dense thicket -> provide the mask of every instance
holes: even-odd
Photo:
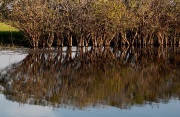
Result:
[[[75,41],[78,46],[86,46],[90,45],[97,46],[115,44],[137,45],[164,44],[169,45],[173,44],[176,45],[180,44],[180,4],[179,0],[9,0],[5,2],[2,2],[1,9],[1,14],[3,14],[3,18],[7,21],[13,22],[13,26],[19,28],[28,38],[33,48],[46,47],[51,47],[53,43],[59,46],[63,46],[63,43],[71,47]]]

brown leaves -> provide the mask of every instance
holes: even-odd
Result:
[[[128,45],[135,43],[128,37],[136,37],[137,42],[141,42],[145,36],[143,35],[153,35],[153,37],[151,38],[158,37],[158,33],[170,35],[173,37],[179,38],[176,36],[180,34],[178,25],[180,21],[179,15],[180,9],[178,1],[166,0],[128,0],[125,2],[117,0],[80,0],[57,0],[53,1],[31,0],[21,0],[12,3],[12,9],[9,9],[8,13],[9,19],[13,24],[16,27],[20,28],[25,34],[29,35],[31,41],[37,31],[39,35],[37,41],[41,40],[43,42],[47,41],[46,39],[44,40],[49,33],[54,33],[55,37],[60,33],[65,34],[71,32],[75,40],[79,41],[81,37],[88,37],[93,41],[102,43],[95,45],[100,45],[104,44],[108,40],[112,40],[112,36],[114,33],[118,34],[123,31],[126,36],[124,39],[127,38]],[[150,40],[151,36],[147,36],[144,41]],[[64,41],[68,43],[67,37],[62,37],[67,40]],[[109,39],[106,39],[107,35],[109,35]],[[83,39],[85,42],[85,38]]]

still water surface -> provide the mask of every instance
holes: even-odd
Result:
[[[180,115],[180,65],[180,57],[179,48],[148,48],[144,49],[120,48],[88,48],[87,50],[83,48],[78,49],[73,47],[69,49],[65,48],[54,52],[37,52],[31,51],[25,52],[20,50],[8,51],[0,51],[0,117],[79,117],[140,117],[179,117]]]

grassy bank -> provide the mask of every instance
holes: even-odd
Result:
[[[19,32],[19,30],[11,26],[4,23],[1,23],[0,21],[0,32]]]
[[[27,46],[29,45],[27,40],[19,30],[13,27],[11,27],[11,26],[4,23],[0,23],[0,46]]]

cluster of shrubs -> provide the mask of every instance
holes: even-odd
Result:
[[[154,44],[169,45],[180,45],[180,14],[180,2],[176,0],[19,0],[11,1],[9,2],[4,2],[4,8],[6,12],[2,12],[6,21],[10,21],[14,26],[21,30],[28,39],[30,43],[33,48],[50,48],[54,44],[58,46],[65,46],[63,45],[71,46],[75,44],[79,46],[87,46],[91,45],[95,46],[110,45],[113,43],[119,45],[150,45]],[[12,7],[7,7],[11,3]]]

